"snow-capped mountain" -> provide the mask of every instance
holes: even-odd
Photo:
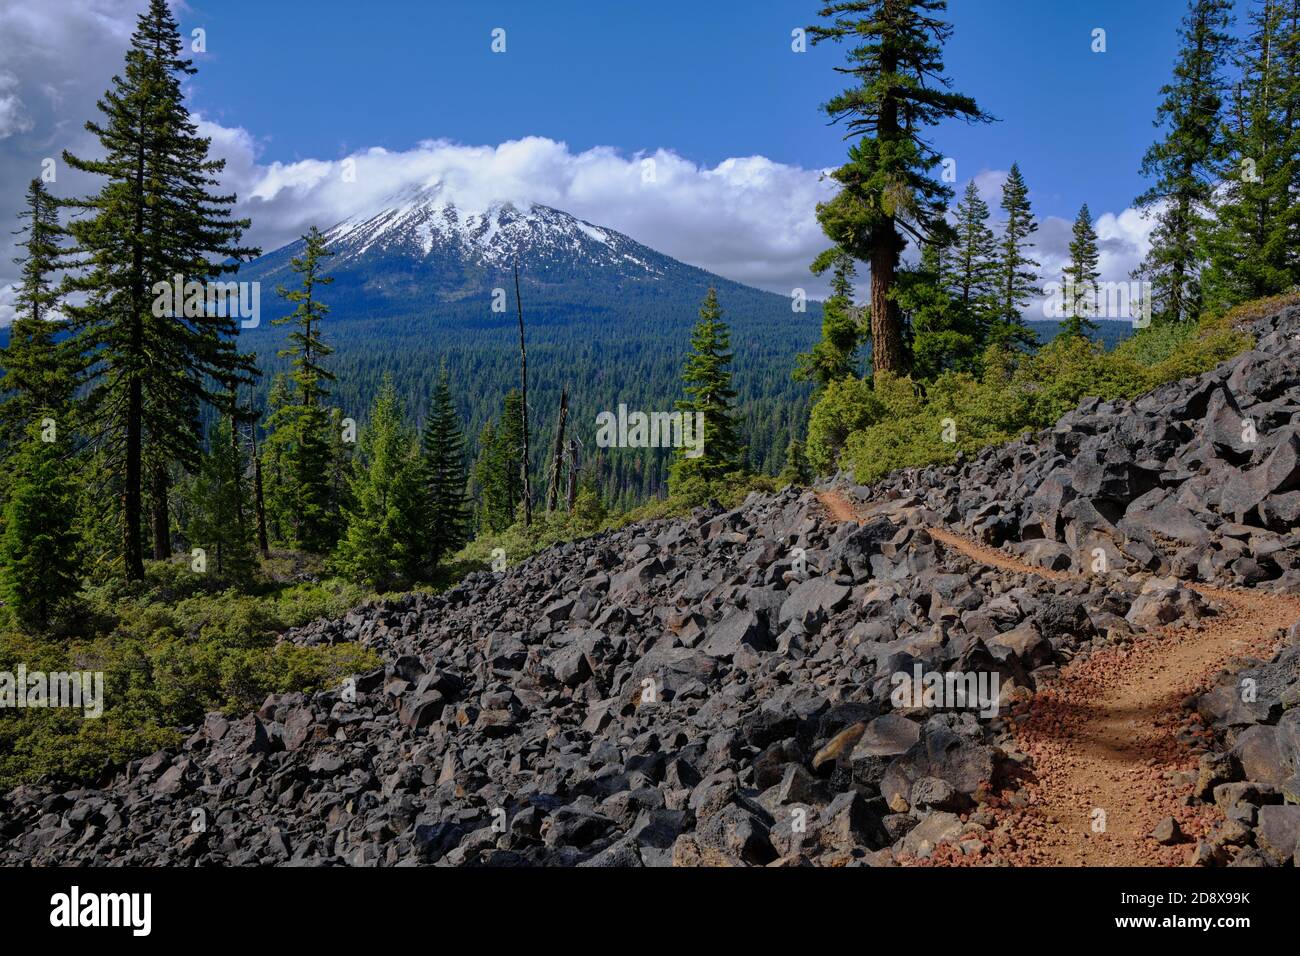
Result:
[[[359,312],[370,317],[438,313],[450,318],[487,317],[496,288],[513,290],[513,267],[518,262],[525,305],[544,319],[557,307],[562,314],[578,309],[605,311],[614,304],[683,305],[683,317],[689,320],[708,286],[730,291],[732,300],[750,303],[758,296],[770,305],[787,300],[729,281],[663,255],[618,232],[544,205],[495,200],[473,209],[451,199],[439,185],[405,191],[391,198],[380,208],[330,226],[323,233],[332,256],[326,267],[335,280],[328,294],[338,318]],[[303,246],[300,239],[241,268],[239,279],[259,280],[269,287],[298,284],[288,265]]]
[[[581,262],[590,267],[620,269],[638,277],[662,278],[664,270],[648,261],[654,253],[618,232],[597,227],[559,210],[542,205],[525,205],[521,208],[510,202],[493,202],[480,211],[460,209],[438,184],[409,190],[392,198],[379,212],[357,216],[335,225],[325,235],[328,246],[335,252],[335,269],[354,259],[374,254],[403,256],[418,261],[451,256],[478,267],[509,267],[522,255],[535,265]]]

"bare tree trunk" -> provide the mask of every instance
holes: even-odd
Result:
[[[893,215],[889,215],[871,231],[870,240],[872,365],[874,372],[904,373],[907,369],[908,359],[905,350],[898,307],[891,295],[898,263],[904,244],[898,232]],[[880,106],[878,138],[883,147],[888,148],[905,136],[900,124],[898,99],[887,92]],[[882,49],[880,67],[882,74],[892,75],[898,68],[898,53],[886,44]]]
[[[144,576],[143,554],[141,541],[143,510],[143,386],[138,367],[127,371],[127,405],[124,441],[125,449],[124,486],[122,491],[124,572],[127,580],[142,580]],[[130,340],[130,353],[133,360],[139,361],[144,356],[142,314],[144,299],[144,270],[141,243],[134,242],[132,257],[132,282]],[[136,157],[134,226],[137,237],[143,233],[144,156],[141,148]]]
[[[256,515],[258,548],[264,558],[269,558],[269,546],[266,523],[261,465],[256,439],[257,424],[254,420],[251,424],[251,450],[253,466],[254,499]]]
[[[579,454],[579,444],[576,438],[570,438],[569,443],[569,463],[567,497],[568,512],[572,513],[575,507],[578,487],[578,477],[580,469]]]
[[[516,260],[514,270],[520,339],[521,365],[521,394],[522,444],[521,471],[523,515],[525,527],[531,527],[531,492],[530,487],[528,409],[527,386],[527,372],[523,314],[519,288],[518,264]]]
[[[162,463],[151,466],[151,521],[153,545],[153,559],[158,560],[166,560],[172,555],[168,506],[169,482],[166,466]]]
[[[874,373],[888,372],[900,374],[905,373],[907,364],[897,306],[891,295],[897,267],[899,240],[892,222],[878,228],[871,255],[871,331],[872,364]]]
[[[558,503],[565,446],[564,442],[567,418],[567,388],[562,388],[556,434],[553,450],[551,469],[549,477],[546,508],[549,513],[557,509]]]

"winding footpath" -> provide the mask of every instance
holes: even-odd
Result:
[[[1141,866],[1186,864],[1191,847],[1223,818],[1213,805],[1190,805],[1197,760],[1191,744],[1202,730],[1183,705],[1188,696],[1204,688],[1232,660],[1245,657],[1268,658],[1280,647],[1285,630],[1300,618],[1300,599],[1254,591],[1192,585],[1218,607],[1218,614],[1190,625],[1172,626],[1139,633],[1128,646],[1110,645],[1062,666],[1058,676],[1010,711],[1016,749],[1030,757],[1015,789],[996,794],[986,809],[994,821],[989,854],[968,857],[952,846],[937,847],[929,865],[975,866],[994,860],[1016,866]],[[1012,572],[1059,580],[1071,575],[1033,567],[1004,552],[941,528],[929,528],[933,539],[975,562]],[[818,496],[835,521],[858,520],[853,508],[837,491],[826,491]],[[1184,836],[1178,844],[1163,846],[1150,835],[1158,821],[1173,816]]]

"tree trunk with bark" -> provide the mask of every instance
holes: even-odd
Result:
[[[528,401],[527,396],[527,373],[524,326],[517,261],[514,270],[520,341],[521,363],[521,400],[522,452],[520,469],[521,473],[523,516],[524,527],[531,527],[531,501],[529,457]]]
[[[565,447],[565,436],[567,420],[567,388],[562,388],[556,434],[553,450],[551,468],[548,485],[547,502],[547,512],[554,512],[558,505]]]

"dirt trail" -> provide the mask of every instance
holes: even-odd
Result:
[[[1300,599],[1257,592],[1196,586],[1201,594],[1220,605],[1220,613],[1193,626],[1164,628],[1138,635],[1129,647],[1109,646],[1061,668],[1059,676],[1013,710],[1013,730],[1019,750],[1033,758],[1017,790],[999,795],[990,806],[995,823],[986,853],[967,857],[954,847],[939,846],[930,863],[979,866],[993,858],[1012,865],[1178,865],[1186,862],[1190,847],[1221,819],[1214,807],[1187,805],[1197,760],[1189,741],[1189,719],[1181,704],[1188,695],[1205,686],[1233,657],[1270,657],[1280,644],[1279,630],[1300,619]],[[1033,567],[1004,552],[942,529],[930,528],[934,539],[978,562],[1015,572],[1059,580],[1070,575]],[[1148,834],[1167,816],[1176,819],[1184,836],[1179,844],[1163,847]],[[836,521],[855,520],[853,507],[835,491],[818,495]]]

